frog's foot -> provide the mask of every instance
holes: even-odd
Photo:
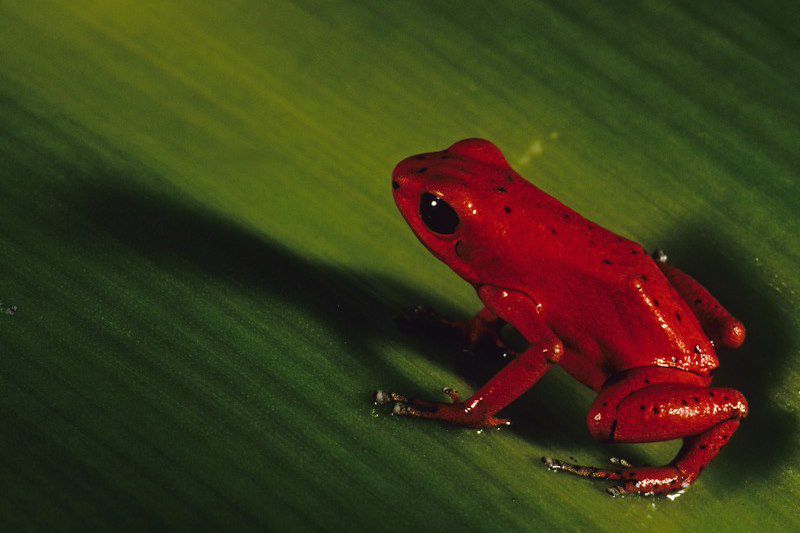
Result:
[[[652,467],[609,469],[578,465],[562,461],[558,459],[543,457],[542,461],[549,470],[564,472],[582,477],[623,482],[620,484],[607,488],[605,492],[614,497],[626,494],[655,495],[674,493],[682,490],[689,486],[692,480],[689,475],[683,472],[677,466]]]
[[[470,320],[454,321],[447,319],[434,310],[428,307],[418,306],[411,312],[400,318],[400,326],[408,331],[417,333],[453,336],[457,342],[461,344],[465,352],[485,354],[487,353],[496,354],[498,358],[504,359],[516,354],[507,347],[500,334],[504,323],[495,315],[485,308]]]
[[[453,403],[444,403],[410,399],[397,393],[379,390],[374,393],[373,400],[376,405],[383,405],[394,404],[392,410],[393,415],[415,417],[436,420],[455,425],[481,429],[486,429],[503,426],[507,426],[511,424],[510,420],[489,416],[485,416],[470,409],[460,399],[458,392],[446,386],[442,391],[449,396]]]
[[[705,332],[714,344],[733,349],[741,348],[746,336],[746,330],[742,322],[732,316],[706,288],[692,277],[673,266],[668,264],[668,258],[666,253],[660,249],[653,252],[652,256],[673,287],[695,314]]]
[[[662,264],[666,264],[669,260],[668,254],[665,250],[661,249],[655,249],[651,255],[652,259],[657,263]]]
[[[409,312],[404,313],[399,319],[401,325],[411,332],[453,334],[466,339],[469,333],[469,321],[453,321],[446,318],[432,308],[424,306],[418,306]]]

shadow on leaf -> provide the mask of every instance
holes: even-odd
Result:
[[[784,380],[791,354],[799,348],[789,319],[775,303],[775,289],[771,287],[764,271],[752,257],[719,238],[707,235],[695,228],[708,227],[699,222],[680,229],[675,237],[662,244],[670,256],[670,262],[701,282],[731,313],[742,321],[747,329],[747,339],[740,350],[719,350],[720,367],[714,378],[715,385],[732,387],[742,391],[748,400],[750,413],[730,443],[715,461],[719,466],[713,471],[724,480],[724,487],[743,486],[744,479],[767,480],[784,465],[786,460],[794,451],[798,430],[796,417],[775,404],[770,395]],[[724,463],[731,464],[730,468],[723,468]]]
[[[216,282],[222,281],[258,300],[288,302],[332,327],[352,348],[352,356],[372,374],[388,381],[383,386],[420,398],[443,400],[435,391],[423,391],[400,372],[392,372],[384,357],[374,349],[377,339],[409,344],[439,364],[463,376],[474,389],[481,386],[506,363],[488,354],[465,353],[454,339],[438,335],[402,335],[393,321],[417,304],[430,305],[448,317],[459,312],[397,280],[377,274],[357,275],[339,267],[312,262],[268,238],[185,200],[147,191],[99,186],[80,190],[78,201],[89,222],[166,267],[200,269]],[[748,341],[738,353],[720,353],[721,367],[716,383],[740,388],[750,401],[751,414],[728,449],[723,452],[717,462],[737,464],[725,471],[726,487],[740,485],[743,477],[767,478],[780,465],[792,449],[797,428],[793,418],[770,403],[770,391],[781,378],[790,352],[794,349],[789,322],[770,301],[771,288],[751,261],[723,244],[700,239],[689,229],[663,245],[670,252],[671,262],[699,280],[748,327]],[[609,456],[624,453],[633,461],[641,463],[643,457],[631,446],[618,447],[593,443],[585,428],[584,418],[593,394],[559,371],[550,374],[504,413],[514,421],[512,431],[542,447],[555,446],[606,452]],[[363,389],[363,409],[368,411],[372,389]]]

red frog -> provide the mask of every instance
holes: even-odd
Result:
[[[668,263],[662,251],[650,258],[641,245],[621,237],[588,220],[525,180],[512,169],[499,149],[488,141],[468,138],[443,151],[409,157],[397,165],[391,179],[397,207],[421,242],[438,258],[474,287],[484,307],[471,321],[448,324],[459,329],[472,344],[488,338],[500,344],[500,330],[506,322],[518,330],[530,345],[471,397],[463,401],[453,389],[443,389],[453,403],[441,403],[410,399],[396,393],[377,391],[376,404],[394,404],[393,413],[475,428],[491,428],[511,423],[496,415],[531,387],[555,364],[598,394],[586,419],[591,436],[606,443],[641,443],[684,438],[683,448],[669,466],[604,469],[581,466],[543,457],[548,467],[582,476],[617,481],[608,493],[666,494],[689,486],[725,445],[749,411],[745,397],[738,390],[711,387],[711,375],[718,366],[714,345],[737,349],[744,341],[745,329],[701,284]]]

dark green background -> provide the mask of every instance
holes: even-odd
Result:
[[[338,529],[798,529],[798,467],[800,200],[800,73],[798,3],[633,2],[499,3],[491,7],[440,2],[282,3],[242,2],[0,2],[0,302],[18,312],[0,318],[0,523],[15,528],[155,526]],[[393,324],[401,311],[421,302],[464,318],[479,305],[469,287],[427,253],[407,228],[390,199],[389,172],[400,158],[474,135],[496,141],[519,172],[586,216],[650,248],[666,247],[676,263],[705,283],[750,329],[746,347],[723,355],[719,383],[743,389],[751,404],[751,416],[699,483],[678,499],[608,498],[601,485],[548,472],[537,460],[545,454],[599,465],[618,454],[638,463],[669,461],[676,443],[622,447],[600,446],[589,438],[583,420],[592,395],[557,370],[508,412],[517,425],[510,431],[479,433],[395,418],[372,410],[369,393],[379,386],[433,399],[443,384],[469,393],[491,370],[442,343],[406,337]]]

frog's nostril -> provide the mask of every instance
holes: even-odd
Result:
[[[392,188],[396,190],[397,189],[400,187],[399,183],[395,180],[393,180],[392,183]]]

